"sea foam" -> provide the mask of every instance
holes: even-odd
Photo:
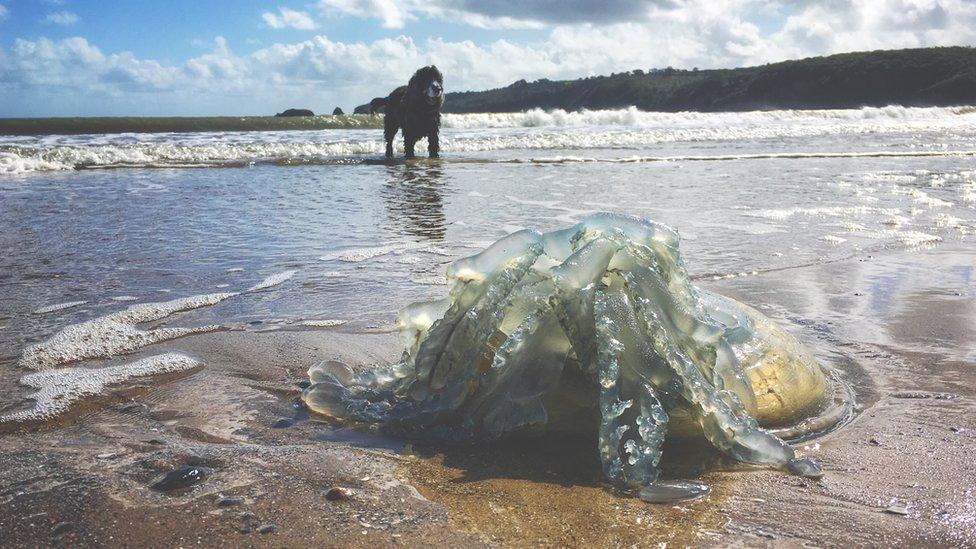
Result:
[[[35,401],[34,407],[0,416],[0,423],[49,420],[61,414],[69,409],[72,404],[87,397],[103,394],[108,386],[124,382],[132,378],[184,371],[200,366],[199,362],[187,356],[175,352],[150,357],[124,364],[99,368],[90,368],[78,367],[48,370],[30,373],[20,379],[21,384],[37,389],[37,391],[26,396]]]
[[[444,114],[441,141],[443,151],[457,154],[512,150],[546,150],[641,149],[664,143],[802,138],[834,135],[901,134],[908,132],[959,132],[966,137],[972,135],[976,112],[970,108],[910,108],[892,107],[843,110],[787,110],[720,113],[682,112],[676,113],[644,112],[633,108],[577,112],[532,110],[518,113]],[[228,133],[202,132],[187,134],[143,134],[137,143],[124,134],[28,137],[0,146],[0,174],[18,174],[40,171],[119,167],[240,166],[258,162],[286,164],[313,161],[345,161],[352,157],[382,155],[384,144],[378,132],[366,130],[326,130],[314,132],[305,131]],[[949,154],[943,150],[911,149],[912,154]],[[402,144],[396,141],[396,150],[402,153]],[[871,151],[870,156],[892,151]],[[565,127],[575,127],[579,131],[566,131]]]
[[[164,327],[145,330],[138,327],[139,324],[159,320],[179,312],[212,305],[247,292],[263,290],[280,284],[292,278],[297,271],[292,270],[271,275],[243,292],[224,292],[198,295],[162,302],[136,304],[117,312],[66,327],[45,341],[25,348],[19,364],[29,369],[39,370],[87,359],[110,357],[131,352],[149,345],[189,335],[215,331],[223,328],[217,324],[194,327]]]
[[[35,310],[33,314],[44,314],[58,311],[76,307],[87,303],[87,301],[71,301],[73,302],[68,302],[51,305],[42,307]]]
[[[235,293],[213,293],[172,300],[167,302],[138,304],[121,311],[66,327],[46,341],[29,346],[24,350],[20,363],[23,367],[38,370],[87,359],[109,357],[130,352],[149,345],[192,334],[214,331],[221,327],[212,325],[189,328],[177,327],[167,327],[145,330],[138,328],[137,324],[161,319],[179,312],[214,304],[239,294]]]

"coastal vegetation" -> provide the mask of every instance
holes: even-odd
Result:
[[[506,87],[484,91],[447,93],[444,112],[514,112],[533,108],[574,110],[619,108],[633,106],[645,111],[741,111],[745,110],[853,108],[896,104],[907,106],[942,106],[976,104],[976,47],[938,47],[849,53],[740,68],[710,70],[644,69],[564,81],[542,79],[531,82],[520,80]]]

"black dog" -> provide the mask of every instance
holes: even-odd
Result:
[[[384,136],[386,141],[386,158],[393,158],[393,141],[398,130],[402,128],[404,141],[405,153],[406,158],[415,158],[414,145],[420,138],[427,137],[429,158],[438,158],[439,151],[440,110],[443,104],[443,76],[437,68],[432,65],[418,70],[409,81],[408,85],[397,88],[384,100],[378,98],[371,101],[370,108],[374,111],[385,104]]]

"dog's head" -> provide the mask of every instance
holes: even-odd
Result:
[[[408,88],[416,97],[421,97],[425,103],[432,107],[440,108],[443,103],[444,98],[443,77],[441,73],[435,66],[431,65],[420,69],[413,75],[408,84]]]

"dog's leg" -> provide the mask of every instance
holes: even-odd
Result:
[[[428,152],[429,158],[439,158],[439,132],[435,130],[428,135]]]
[[[404,136],[405,158],[415,158],[415,154],[414,150],[415,148],[416,138],[412,137],[408,137],[405,133]]]
[[[393,151],[393,142],[399,128],[392,116],[387,116],[384,121],[384,135],[386,143],[386,158],[393,158],[394,154]]]

